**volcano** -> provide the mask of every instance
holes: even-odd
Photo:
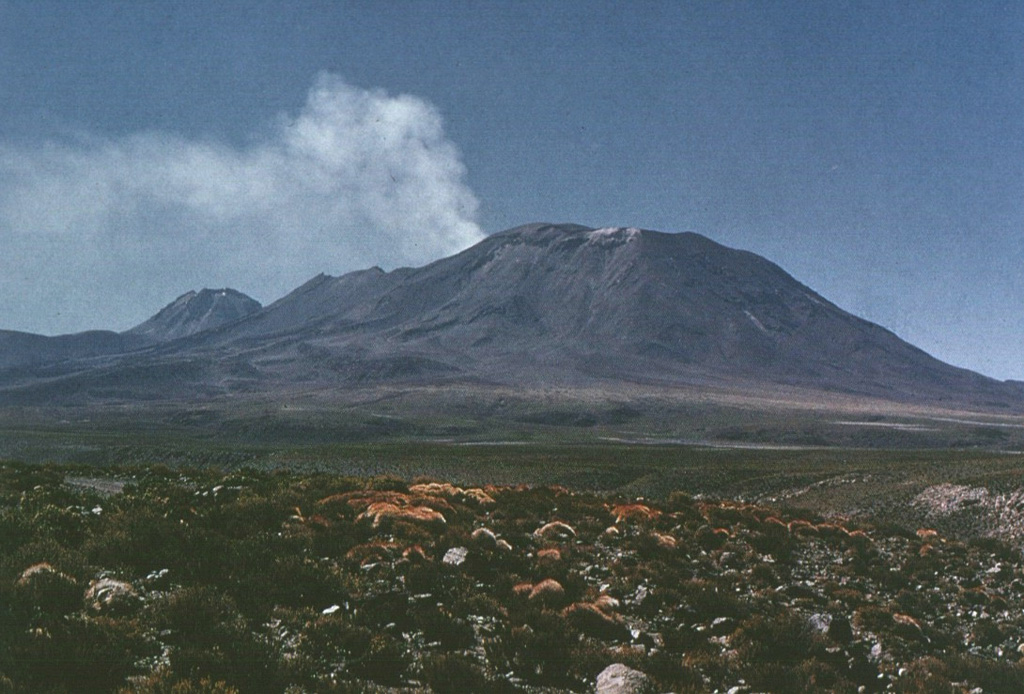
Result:
[[[69,359],[43,373],[0,372],[0,401],[24,398],[193,398],[242,392],[264,394],[396,384],[589,387],[595,384],[627,384],[632,388],[731,383],[738,388],[789,387],[906,402],[1020,411],[1024,406],[1020,384],[1002,382],[939,361],[884,328],[842,310],[760,255],[725,247],[696,233],[667,233],[629,228],[593,228],[568,224],[531,224],[495,234],[461,253],[419,268],[369,269],[335,277],[320,275],[264,309],[233,292],[185,295],[125,336],[151,340],[150,344],[127,353]],[[216,315],[231,314],[230,320],[204,321],[219,306]]]

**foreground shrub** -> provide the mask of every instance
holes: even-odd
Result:
[[[17,643],[12,653],[11,674],[20,685],[20,690],[27,692],[62,692],[88,694],[107,694],[125,683],[127,677],[138,672],[136,663],[146,657],[156,655],[153,644],[147,640],[137,622],[100,617],[76,617],[32,630],[27,637]]]
[[[161,670],[146,678],[137,680],[130,686],[119,689],[117,694],[240,694],[239,690],[222,681],[212,681],[208,679],[195,680],[189,679],[177,679],[167,670]]]
[[[751,691],[851,693],[863,685],[866,692],[1017,692],[1024,677],[1015,649],[1024,636],[1022,556],[990,542],[959,543],[940,536],[815,519],[752,504],[675,496],[669,503],[575,493],[559,488],[462,488],[443,482],[410,486],[396,478],[365,481],[320,475],[156,471],[141,473],[125,493],[100,500],[62,485],[58,471],[14,473],[0,464],[0,548],[0,618],[0,694],[95,692],[181,694],[386,692],[425,688],[435,691],[592,691],[597,674],[614,662],[648,673],[658,691],[726,691],[743,682]],[[391,518],[376,524],[367,511],[422,508],[425,520]]]
[[[332,614],[319,617],[305,627],[301,633],[298,649],[299,662],[297,667],[308,682],[314,681],[319,673],[329,673],[335,676],[365,679],[384,684],[399,684],[405,679],[410,663],[409,655],[403,644],[389,634],[375,632],[368,628],[351,623],[344,615]]]
[[[463,694],[467,692],[478,692],[482,694],[500,691],[497,685],[491,684],[481,667],[470,658],[461,654],[443,653],[427,657],[424,661],[422,671],[422,679],[437,694]]]
[[[154,623],[165,632],[167,643],[171,644],[170,664],[176,674],[185,679],[222,681],[245,692],[273,692],[277,671],[278,657],[273,648],[256,634],[230,597],[209,587],[198,586],[176,590],[160,599],[151,607]]]

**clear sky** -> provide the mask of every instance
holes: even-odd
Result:
[[[634,226],[669,231],[697,231],[727,245],[761,253],[843,308],[887,327],[943,360],[1000,378],[1024,378],[1024,2],[298,2],[56,2],[0,0],[0,327],[52,334],[92,328],[126,329],[190,288],[232,286],[268,303],[319,272],[336,275],[372,265],[418,265],[451,253],[490,233],[531,221]]]

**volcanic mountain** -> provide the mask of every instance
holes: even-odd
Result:
[[[119,333],[103,330],[93,330],[73,334],[50,336],[21,332],[0,330],[0,374],[5,369],[22,369],[26,367],[76,362],[104,356],[121,355],[140,350],[158,343],[191,335],[236,321],[261,309],[261,303],[233,289],[202,289],[184,294],[146,321],[125,332]]]
[[[203,289],[199,292],[191,291],[179,297],[151,318],[129,330],[127,334],[142,336],[155,341],[166,341],[188,336],[234,322],[258,311],[262,308],[260,303],[244,294],[232,289]]]
[[[186,332],[176,316],[199,298],[186,295],[128,334],[181,338],[129,354],[67,364],[43,382],[0,376],[0,402],[34,394],[48,399],[194,397],[238,392],[279,393],[290,390],[341,389],[387,384],[456,384],[572,387],[628,383],[632,387],[731,383],[743,387],[788,386],[907,402],[1024,410],[1021,388],[942,363],[883,328],[841,310],[761,256],[725,247],[694,233],[671,234],[628,228],[594,229],[576,225],[533,224],[495,234],[463,252],[420,268],[370,269],[338,277],[318,276],[273,304],[215,328]]]

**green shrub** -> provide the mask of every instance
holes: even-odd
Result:
[[[741,623],[732,638],[731,643],[736,650],[738,662],[748,665],[755,664],[774,663],[792,666],[807,658],[812,645],[812,636],[806,621],[795,613],[786,611],[778,615],[772,616],[757,614]]]
[[[21,691],[32,692],[50,691],[89,694],[107,694],[124,684],[127,677],[137,672],[136,663],[142,659],[156,654],[156,650],[136,621],[101,617],[74,617],[38,628],[16,643],[12,654],[14,667],[10,672]]]
[[[11,597],[13,610],[23,615],[30,615],[36,619],[51,619],[69,614],[82,608],[83,602],[83,589],[74,578],[53,568],[48,564],[38,564],[28,568],[14,585],[13,593]]]
[[[422,679],[437,694],[463,694],[470,692],[484,694],[498,690],[487,678],[483,670],[470,658],[461,654],[443,653],[429,656],[423,660]]]
[[[176,590],[154,602],[150,609],[153,622],[157,628],[164,631],[166,641],[173,646],[170,656],[171,666],[176,676],[198,680],[223,681],[245,692],[273,692],[279,658],[272,646],[256,634],[228,595],[206,586],[194,586]]]
[[[197,681],[190,679],[176,679],[166,671],[160,671],[144,680],[135,682],[130,686],[118,690],[118,694],[240,694],[240,690],[222,681],[212,681],[206,678]]]
[[[571,669],[574,665],[573,652],[580,635],[557,613],[535,611],[526,615],[529,623],[521,623],[503,630],[485,645],[489,659],[499,671],[511,670],[524,679],[538,685],[547,686],[571,686],[578,682]]]
[[[455,617],[448,611],[433,604],[416,607],[411,611],[414,624],[421,631],[428,642],[439,642],[442,648],[449,650],[471,648],[475,643],[475,634],[472,626],[463,619]]]
[[[304,628],[300,636],[298,653],[303,662],[301,666],[308,678],[314,673],[336,673],[386,684],[396,684],[403,681],[410,664],[409,655],[401,642],[388,634],[350,623],[344,615],[335,614],[319,617]]]

